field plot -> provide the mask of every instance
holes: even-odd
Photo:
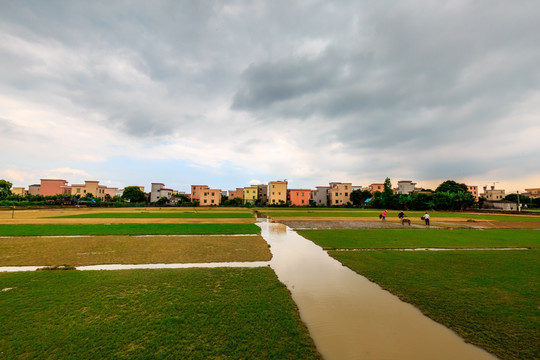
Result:
[[[243,262],[248,261],[268,261],[272,257],[267,244],[260,236],[254,236],[119,236],[69,237],[16,237],[0,239],[0,266],[38,266],[68,264],[72,266],[77,266],[101,264],[144,264],[167,263]]]
[[[538,357],[539,349],[537,340],[540,334],[540,323],[538,315],[540,260],[540,230],[493,229],[487,230],[384,229],[348,230],[303,230],[298,233],[327,249],[368,249],[372,251],[327,251],[331,256],[350,268],[380,285],[416,307],[435,320],[452,329],[468,341],[478,345],[504,359],[532,359]],[[503,251],[463,250],[458,248],[496,248],[523,247],[532,250],[507,250]],[[456,248],[456,251],[391,251],[406,248]]]
[[[214,212],[143,212],[100,212],[98,213],[77,214],[71,215],[65,215],[50,217],[53,218],[103,218],[107,219],[118,218],[140,218],[144,219],[155,218],[164,218],[168,219],[173,218],[208,218],[212,219],[225,218],[253,218],[252,213],[242,212],[226,212],[222,213]]]
[[[231,358],[316,359],[320,358],[288,292],[270,268],[242,269],[222,269],[207,269],[98,271],[78,271],[18,273],[0,273],[0,334],[1,358],[60,358],[83,359],[118,358],[184,359]]]
[[[311,240],[325,249],[350,249],[387,248],[391,249],[412,248],[540,248],[540,230],[520,229],[521,230],[510,229],[468,230],[464,229],[450,230],[406,229],[367,229],[363,230],[349,229],[317,230],[302,230],[296,231],[301,235]]]

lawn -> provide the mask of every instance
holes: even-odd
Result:
[[[320,358],[288,292],[270,268],[240,269],[219,268],[215,269],[181,269],[106,271],[56,271],[9,273],[0,274],[0,346],[2,358],[123,359],[127,358],[154,359],[260,358],[271,359],[313,359]]]
[[[198,235],[221,234],[259,234],[261,229],[254,224],[20,224],[16,225],[10,224],[0,224],[0,236],[55,236],[78,235]]]
[[[436,252],[432,251],[410,252],[379,250],[381,251],[357,251],[353,252],[329,251],[330,255],[355,271],[374,281],[401,298],[417,307],[430,317],[455,331],[469,342],[476,344],[504,359],[538,359],[540,352],[538,340],[540,336],[539,303],[540,296],[538,278],[540,271],[540,250],[514,251],[462,251]],[[510,243],[521,244],[518,240]]]
[[[101,213],[90,213],[70,215],[54,216],[49,218],[104,218],[108,219],[117,218],[141,218],[145,219],[150,218],[196,218],[207,219],[230,218],[253,218],[253,214],[246,212],[202,212],[204,213],[198,212],[105,212]]]
[[[538,248],[540,244],[540,230],[520,229],[499,229],[473,230],[459,229],[455,230],[433,229],[345,229],[323,230],[300,230],[298,233],[326,249],[351,248],[400,248],[423,247],[437,248],[504,247],[521,247]]]
[[[13,237],[0,239],[0,266],[38,266],[67,264],[73,266],[77,266],[101,264],[140,264],[163,263],[196,263],[221,262],[269,261],[271,256],[267,243],[259,236],[146,236],[142,237],[130,236],[95,236],[91,237]]]

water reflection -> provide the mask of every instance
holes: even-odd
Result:
[[[302,237],[282,224],[270,223],[264,220],[259,220],[263,238],[269,242],[273,256],[270,265],[283,283],[287,286],[299,308],[301,317],[307,325],[318,349],[325,359],[495,359],[490,354],[478,348],[466,343],[453,332],[428,318],[412,306],[403,302],[377,285],[347,268],[331,257],[318,246]]]

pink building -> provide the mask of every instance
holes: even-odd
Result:
[[[309,202],[311,198],[311,190],[309,189],[287,189],[287,199],[289,203],[290,206],[309,206]]]
[[[478,186],[467,185],[468,191],[475,197],[475,201],[478,202],[479,200]]]
[[[57,195],[70,194],[71,190],[66,180],[58,179],[41,179],[41,182],[39,190],[39,194],[45,196],[52,196]]]
[[[369,185],[368,189],[372,194],[377,191],[383,192],[384,190],[384,183],[374,183],[370,185]]]
[[[191,185],[191,197],[190,195],[191,201],[199,200],[200,201],[202,191],[205,189],[209,189],[210,188],[206,185]]]
[[[232,200],[236,198],[244,199],[244,189],[242,188],[236,188],[236,190],[229,190],[228,195],[228,200]]]

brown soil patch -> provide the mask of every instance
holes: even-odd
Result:
[[[196,263],[219,262],[268,261],[271,257],[268,245],[260,235],[254,236],[95,236],[73,237],[17,237],[0,239],[0,266],[40,266],[64,264],[76,266],[102,264],[138,264],[161,263]]]
[[[177,218],[26,218],[4,219],[0,219],[0,224],[191,224],[195,223],[206,224],[240,224],[253,223],[257,220],[254,218],[225,218],[203,219]]]

